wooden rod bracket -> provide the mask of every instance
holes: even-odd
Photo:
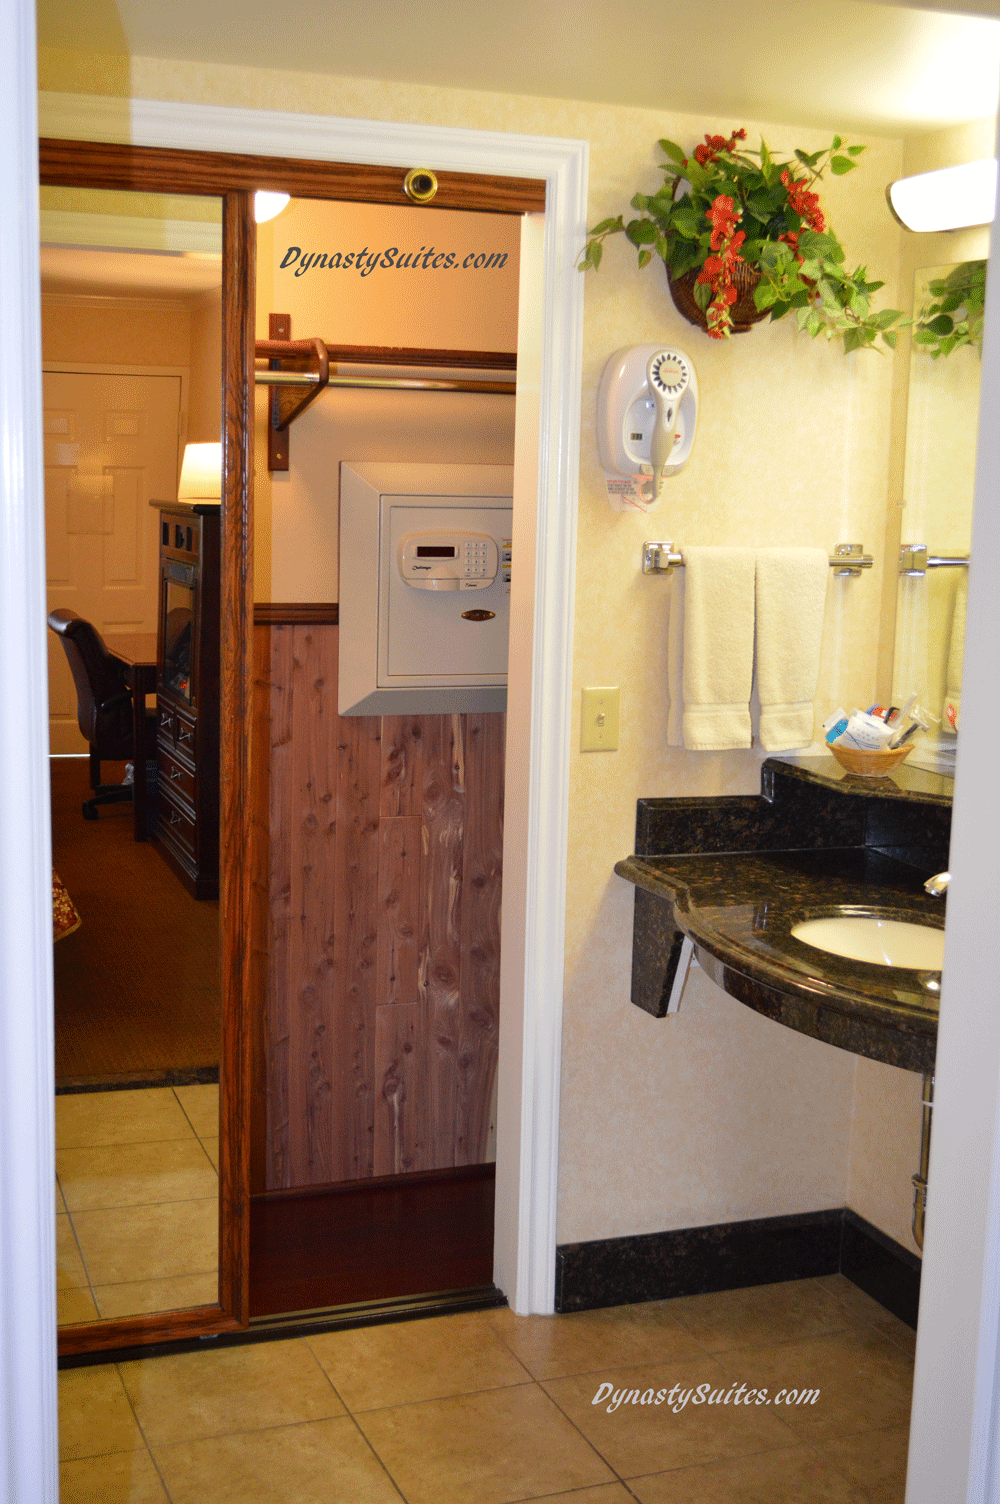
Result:
[[[303,393],[274,385],[269,394],[268,471],[289,471],[289,427],[316,398],[329,382],[330,364],[326,346],[321,339],[293,342],[291,338],[291,315],[272,313],[269,317],[269,337],[267,348],[270,369],[279,372],[283,369],[282,362],[286,358],[295,361],[297,370],[301,370],[303,358],[308,359],[319,379]],[[282,345],[289,346],[285,352],[275,348]]]

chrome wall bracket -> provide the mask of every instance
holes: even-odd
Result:
[[[848,578],[859,578],[863,570],[872,569],[874,561],[872,556],[864,554],[864,544],[842,543],[837,545],[829,562],[835,577]]]
[[[674,569],[683,566],[683,557],[679,550],[675,550],[672,542],[643,542],[642,571],[644,575],[659,574],[671,575]]]
[[[924,577],[927,569],[948,568],[967,568],[969,564],[969,556],[942,556],[930,555],[927,544],[917,543],[907,543],[900,546],[898,569],[900,575],[912,577]]]

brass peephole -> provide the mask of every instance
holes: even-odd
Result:
[[[403,186],[406,194],[414,203],[426,203],[433,199],[438,189],[438,183],[436,175],[431,170],[423,168],[413,168],[406,175]]]

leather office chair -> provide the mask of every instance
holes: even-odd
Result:
[[[117,761],[134,760],[133,706],[124,664],[111,654],[94,626],[71,610],[57,609],[48,614],[48,625],[59,637],[65,651],[76,689],[80,730],[90,745],[90,783],[94,793],[81,807],[87,820],[97,820],[99,805],[133,801],[132,784],[102,785],[100,781],[101,760]],[[147,713],[155,723],[155,714]]]

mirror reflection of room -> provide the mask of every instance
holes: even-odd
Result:
[[[913,692],[933,720],[911,760],[943,772],[953,772],[960,722],[966,598],[975,470],[981,365],[982,261],[917,268],[914,277],[914,326],[909,369],[904,488],[892,700],[898,704]],[[955,328],[970,325],[972,337],[953,345],[947,324]]]
[[[54,923],[58,1267],[59,1324],[95,1322],[217,1301],[220,978],[218,891],[218,730],[221,299],[221,201],[65,188],[41,189],[41,249]]]

